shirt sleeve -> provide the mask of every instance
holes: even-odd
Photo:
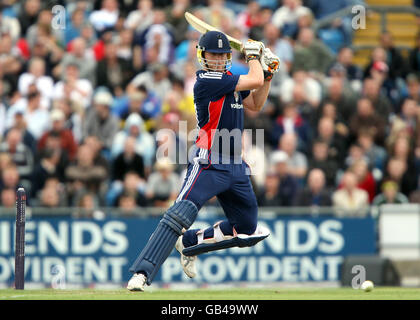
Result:
[[[199,73],[198,75],[196,84],[194,88],[194,93],[197,98],[210,98],[211,101],[217,100],[224,95],[234,91],[238,82],[240,75],[230,75],[225,73],[211,72]]]

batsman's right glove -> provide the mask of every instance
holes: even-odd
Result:
[[[245,55],[246,60],[247,64],[250,60],[260,60],[262,55],[263,55],[265,47],[263,43],[258,41],[255,41],[250,39],[245,43],[243,51]]]
[[[264,73],[264,78],[266,81],[270,81],[275,73],[279,71],[280,61],[280,59],[268,48],[264,48],[264,52],[260,60]]]

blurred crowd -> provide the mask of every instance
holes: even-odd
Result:
[[[251,166],[253,186],[260,206],[334,206],[344,210],[359,210],[374,204],[420,202],[420,34],[415,48],[405,55],[395,47],[392,33],[379,34],[380,45],[372,50],[370,63],[362,68],[353,63],[351,16],[337,20],[319,30],[313,28],[315,22],[347,6],[362,1],[332,0],[189,1],[111,0],[90,1],[62,0],[2,0],[0,11],[0,202],[2,207],[14,207],[16,186],[24,186],[28,191],[30,205],[53,208],[70,206],[90,209],[101,207],[117,207],[128,210],[149,206],[167,208],[174,200],[182,185],[186,166],[175,161],[180,154],[167,154],[156,162],[156,152],[161,144],[168,143],[181,153],[193,144],[180,133],[180,124],[186,120],[188,132],[196,127],[193,93],[197,63],[195,47],[200,34],[192,29],[184,19],[184,12],[189,11],[232,36],[245,41],[250,38],[264,42],[283,61],[280,70],[273,79],[268,101],[259,114],[245,109],[245,129],[264,129],[264,145],[255,142],[255,135],[244,135],[244,157]],[[231,73],[247,74],[247,66],[242,55],[234,51]],[[157,133],[162,129],[172,129],[176,134],[158,140]],[[218,206],[217,199],[211,199],[207,206]]]

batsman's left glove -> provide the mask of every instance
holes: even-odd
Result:
[[[264,52],[260,60],[264,73],[264,78],[266,81],[270,81],[275,73],[279,71],[280,61],[279,57],[278,57],[268,48],[264,48]]]
[[[243,51],[245,55],[247,64],[250,60],[261,60],[261,58],[264,53],[265,46],[262,42],[256,41],[250,39],[245,43]]]

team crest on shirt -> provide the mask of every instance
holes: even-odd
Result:
[[[234,95],[235,103],[233,104],[231,104],[231,108],[236,109],[241,109],[243,108],[243,104],[240,104],[239,101],[239,93],[235,91],[234,90]]]

